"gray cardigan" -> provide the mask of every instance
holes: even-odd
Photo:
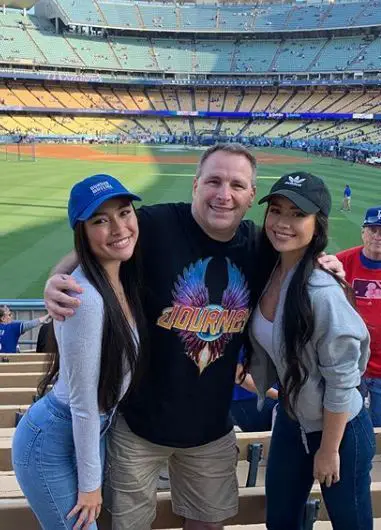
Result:
[[[54,321],[54,327],[60,359],[60,366],[59,377],[53,388],[54,394],[60,401],[69,405],[72,417],[74,443],[78,470],[78,487],[80,491],[86,492],[96,490],[102,483],[102,470],[100,448],[100,414],[104,412],[99,410],[98,403],[98,385],[100,373],[103,328],[104,306],[102,296],[88,280],[79,266],[71,275],[83,289],[83,294],[74,294],[81,302],[74,315],[62,322]],[[130,382],[130,368],[126,366],[124,379],[122,385],[121,398],[127,390]]]
[[[349,412],[349,421],[357,415],[362,407],[363,400],[357,388],[368,361],[370,352],[369,347],[370,341],[367,329],[360,316],[347,300],[344,291],[334,278],[320,269],[315,269],[310,277],[308,288],[315,324],[313,335],[307,344],[303,355],[308,371],[308,378],[299,395],[295,411],[298,421],[307,433],[322,430],[323,426],[323,407],[329,411],[338,413]],[[296,267],[287,274],[281,289],[279,301],[275,315],[272,340],[274,353],[277,360],[275,364],[253,335],[253,321],[249,325],[249,335],[253,351],[250,370],[258,390],[258,409],[262,408],[266,392],[278,379],[283,383],[286,368],[282,353],[283,339],[282,324],[284,304],[288,288]]]

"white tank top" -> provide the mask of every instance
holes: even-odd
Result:
[[[274,324],[270,321],[265,318],[262,313],[258,304],[256,309],[254,313],[253,322],[253,327],[254,335],[259,344],[264,348],[274,362],[273,356],[274,356],[272,340],[273,332],[273,328]]]

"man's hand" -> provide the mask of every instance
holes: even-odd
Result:
[[[78,492],[78,498],[76,506],[71,510],[66,519],[70,519],[75,515],[79,514],[77,521],[73,528],[75,530],[86,530],[94,523],[99,516],[101,509],[102,502],[101,488],[91,492]]]
[[[66,274],[55,274],[47,281],[44,292],[45,305],[50,315],[56,320],[63,321],[65,317],[69,317],[73,315],[75,309],[80,305],[80,301],[76,298],[69,295],[64,291],[73,291],[81,294],[83,290],[72,277]]]
[[[317,259],[319,265],[322,268],[336,274],[340,279],[345,280],[345,272],[342,264],[340,260],[334,255],[327,255],[326,253],[322,252]]]

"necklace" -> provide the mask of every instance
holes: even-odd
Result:
[[[132,314],[129,306],[128,301],[126,296],[122,285],[121,284],[117,286],[113,286],[113,289],[124,314],[129,323],[133,322],[132,321]]]

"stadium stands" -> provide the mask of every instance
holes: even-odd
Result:
[[[258,119],[230,120],[194,117],[179,118],[138,116],[141,111],[298,113],[303,112],[361,113],[370,114],[381,112],[381,90],[374,88],[310,87],[286,88],[271,85],[256,89],[245,86],[245,80],[260,74],[269,79],[296,79],[299,74],[317,77],[325,73],[333,82],[336,75],[362,76],[365,69],[381,72],[381,38],[377,33],[354,29],[350,33],[327,31],[334,27],[359,28],[381,23],[381,0],[313,4],[271,3],[232,5],[183,5],[124,0],[45,0],[36,6],[36,15],[22,15],[20,11],[7,10],[0,13],[0,61],[15,68],[29,67],[38,72],[40,67],[80,73],[88,70],[109,76],[109,81],[102,84],[53,80],[39,82],[37,78],[22,81],[3,79],[0,83],[0,106],[17,107],[19,114],[7,107],[0,116],[0,125],[2,133],[31,134],[38,136],[73,135],[100,139],[121,135],[128,139],[164,140],[167,136],[221,135],[279,139],[334,139],[355,143],[379,141],[379,126],[369,117],[367,123],[326,120],[314,123],[310,120]],[[221,85],[190,88],[176,82],[197,74],[200,78],[227,75],[237,80],[237,89]],[[158,80],[172,75],[175,86],[150,86],[149,79]],[[128,85],[129,76],[144,76],[146,80],[142,85]],[[114,115],[118,111],[132,111],[135,115],[127,117]],[[59,110],[69,109],[67,115],[58,115]],[[48,17],[61,19],[56,25]],[[108,30],[108,26],[118,27],[117,31]],[[38,114],[34,108],[47,111]]]
[[[2,25],[0,33],[0,60],[18,63],[16,62],[27,64],[45,64],[48,62],[46,58],[32,41],[28,37],[23,30],[15,26],[10,27]]]
[[[242,98],[242,94],[240,89],[231,89],[226,92],[226,94],[225,101],[223,110],[227,112],[233,112],[238,111],[238,107],[240,102]]]
[[[106,37],[68,32],[56,34],[49,20],[0,12],[0,60],[16,63],[43,65],[49,64],[64,67],[83,67],[108,70],[166,72],[218,73],[315,72],[360,71],[364,69],[376,69],[380,67],[381,41],[379,37],[355,35],[350,37],[292,38],[263,40],[209,39],[178,39],[172,36],[166,38],[126,36],[113,36]],[[155,13],[163,9],[163,18],[169,12],[174,13],[174,8],[167,6],[155,7],[119,4],[125,8],[138,10],[143,20],[158,19]],[[210,7],[201,10],[203,17],[196,21],[192,18],[196,9],[189,6],[192,28],[208,18],[211,24]],[[66,2],[63,7],[77,8],[76,2]],[[277,6],[274,10],[284,10],[287,6]],[[96,17],[100,16],[96,9],[90,12]],[[303,7],[303,13],[309,9]],[[247,13],[241,10],[239,14]]]
[[[191,41],[185,41],[168,38],[170,39],[152,39],[152,44],[154,47],[154,54],[156,58],[159,70],[168,72],[183,71],[193,71],[193,53]]]
[[[127,28],[132,27],[138,28],[142,26],[139,19],[138,14],[138,9],[135,5],[131,4],[111,2],[98,2],[98,5],[101,6],[103,14],[107,21],[109,25],[117,27],[123,26]]]
[[[111,27],[135,29],[192,31],[217,32],[238,32],[242,33],[275,31],[308,30],[370,26],[375,26],[381,24],[381,1],[375,0],[371,3],[363,2],[341,2],[334,5],[328,2],[317,5],[262,4],[254,3],[246,5],[220,5],[216,6],[191,4],[180,5],[174,4],[138,2],[115,0],[64,0],[59,2],[55,0],[55,12],[68,23],[92,26]]]
[[[279,123],[269,120],[244,121],[230,120],[226,122],[216,120],[169,118],[162,119],[136,116],[132,119],[121,119],[110,114],[106,118],[50,115],[58,109],[103,110],[111,113],[117,111],[164,111],[171,110],[211,112],[310,112],[381,112],[381,90],[356,90],[300,89],[293,92],[284,88],[240,89],[233,88],[193,89],[127,88],[78,84],[49,83],[45,86],[37,83],[11,81],[0,85],[0,102],[6,106],[25,107],[25,114],[14,115],[10,112],[0,115],[0,130],[19,134],[50,135],[71,134],[95,136],[101,138],[111,135],[128,134],[132,137],[148,137],[163,135],[205,134],[212,135],[217,133],[233,136],[242,132],[248,136],[266,135],[270,138],[336,138],[357,143],[365,139],[375,142],[379,135],[378,129],[372,121],[365,126],[362,122],[344,124],[325,120],[314,123],[295,120]],[[25,115],[29,106],[47,110],[45,115]]]

